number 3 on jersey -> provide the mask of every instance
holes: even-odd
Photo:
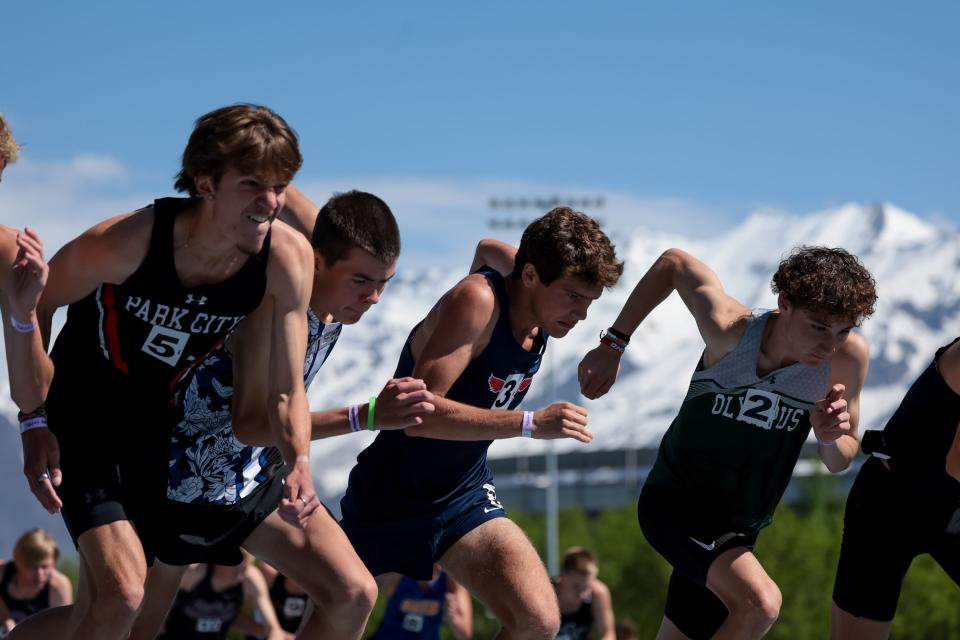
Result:
[[[175,366],[184,350],[190,336],[188,333],[160,326],[154,325],[142,347],[142,351],[171,366]]]
[[[508,407],[516,394],[526,389],[530,384],[532,378],[525,378],[525,374],[521,373],[516,373],[508,376],[504,379],[491,374],[488,380],[490,391],[498,394],[492,406],[493,409],[504,409]]]

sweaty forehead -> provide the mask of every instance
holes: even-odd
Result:
[[[818,324],[834,328],[839,327],[843,328],[856,326],[857,322],[852,321],[851,319],[837,316],[818,311],[799,308],[799,310],[805,315],[807,319]]]
[[[602,285],[594,284],[579,276],[565,273],[552,284],[566,290],[570,290],[584,297],[594,300],[601,296],[603,289]]]

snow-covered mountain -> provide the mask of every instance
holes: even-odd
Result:
[[[595,439],[590,445],[560,441],[557,450],[628,448],[654,446],[677,410],[702,347],[696,328],[676,295],[659,307],[637,331],[624,358],[622,376],[609,395],[593,402],[580,397],[575,374],[580,357],[597,344],[598,333],[612,322],[636,281],[663,250],[674,245],[688,250],[715,269],[729,293],[751,307],[771,307],[776,304],[768,283],[782,256],[799,244],[841,246],[861,257],[878,282],[880,298],[876,314],[861,329],[871,344],[871,369],[862,401],[862,427],[881,428],[908,386],[928,362],[935,349],[960,333],[960,283],[954,275],[960,266],[960,234],[941,229],[891,205],[850,205],[801,217],[766,211],[754,214],[729,232],[712,238],[695,240],[637,229],[617,248],[627,265],[621,284],[593,304],[588,318],[564,339],[551,342],[542,373],[535,380],[525,402],[527,408],[540,408],[559,398],[586,405]],[[446,289],[466,273],[470,258],[464,255],[462,272],[438,269],[402,272],[389,286],[381,302],[359,324],[345,328],[336,349],[309,392],[312,408],[326,408],[360,402],[377,392],[391,376],[407,333]],[[358,452],[372,440],[372,433],[343,436],[314,444],[313,459],[318,488],[328,499],[340,494]],[[493,457],[543,452],[545,442],[516,439],[496,442],[489,451]],[[12,416],[5,372],[0,377],[0,413]],[[19,469],[7,473],[22,483]]]
[[[637,229],[617,250],[627,263],[621,283],[592,305],[587,319],[562,340],[551,341],[543,371],[533,382],[524,406],[534,410],[559,398],[587,406],[595,440],[587,446],[573,441],[557,442],[557,451],[654,447],[675,415],[703,346],[692,320],[676,294],[665,302],[639,327],[625,355],[620,379],[607,396],[592,402],[580,396],[576,375],[579,359],[597,344],[599,332],[613,321],[636,282],[662,251],[674,245],[686,249],[714,268],[729,292],[748,306],[770,308],[776,304],[769,282],[782,256],[799,244],[841,246],[858,255],[877,279],[880,297],[875,315],[861,329],[871,345],[871,369],[861,403],[863,428],[881,428],[912,381],[923,369],[936,349],[960,333],[960,280],[954,276],[960,264],[960,234],[945,231],[891,205],[851,205],[800,217],[768,212],[756,213],[723,235],[699,241]],[[466,273],[466,255],[462,274],[437,271],[406,275],[389,287],[379,306],[358,325],[346,328],[333,356],[309,392],[313,407],[327,407],[362,401],[390,377],[406,333],[447,288]],[[342,490],[357,453],[371,440],[368,434],[356,434],[314,443],[315,474],[324,493],[335,495]],[[546,442],[516,439],[495,442],[490,449],[491,458],[544,452]]]

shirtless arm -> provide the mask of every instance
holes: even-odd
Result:
[[[320,208],[315,204],[301,191],[293,185],[287,185],[285,192],[285,204],[280,216],[281,219],[309,239],[312,235]]]
[[[268,640],[280,640],[291,636],[284,633],[281,627],[269,595],[269,591],[264,576],[257,568],[248,567],[245,573],[243,586],[244,600],[244,611],[236,620],[232,626],[242,632],[264,637]],[[256,609],[263,619],[263,623],[256,622],[247,612]]]
[[[55,569],[51,576],[50,583],[50,607],[55,607],[73,604],[73,589],[72,584],[67,576]]]
[[[726,293],[715,273],[704,263],[680,249],[672,248],[664,252],[641,279],[635,287],[612,326],[617,331],[629,337],[646,317],[675,290],[679,295],[696,322],[700,334],[706,345],[705,358],[708,362],[716,361],[736,347],[744,328],[743,320],[751,314],[749,309]],[[615,382],[619,369],[620,353],[602,344],[586,354],[579,366],[579,378],[582,392],[587,398],[595,399],[605,394]]]
[[[860,394],[867,374],[869,362],[869,349],[865,340],[858,334],[851,333],[832,359],[829,380],[829,390],[825,398],[815,403],[810,414],[811,427],[818,442],[818,453],[825,466],[833,473],[845,470],[859,451],[859,437],[858,433],[860,401]]]
[[[268,370],[268,413],[276,444],[290,470],[286,480],[279,514],[288,522],[302,526],[320,505],[314,489],[309,461],[310,431],[309,409],[303,382],[303,366],[306,350],[307,320],[306,311],[310,295],[313,264],[309,245],[302,236],[281,223],[274,226],[268,271],[267,293],[262,304],[271,309],[270,350]]]
[[[593,637],[599,640],[616,640],[615,627],[615,618],[612,603],[612,598],[609,588],[602,582],[595,580],[592,591],[593,595],[592,608],[594,622],[593,633]]]
[[[478,269],[484,265],[491,267],[506,277],[513,271],[517,249],[511,245],[494,239],[483,239],[478,243],[470,269],[470,273],[474,273]]]
[[[426,337],[419,351],[413,375],[423,380],[434,396],[435,413],[424,417],[422,424],[405,429],[408,435],[453,440],[484,440],[521,436],[522,412],[480,408],[447,399],[447,393],[472,360],[486,348],[495,326],[498,312],[495,296],[483,276],[473,275],[463,280],[439,302],[421,328]],[[571,437],[586,443],[593,439],[586,427],[586,411],[570,403],[560,402],[534,413],[533,438]]]
[[[34,231],[27,229],[23,232],[0,227],[0,265],[9,265],[0,295],[0,311],[2,315],[4,340],[12,399],[21,411],[28,412],[35,410],[44,402],[53,372],[52,362],[47,355],[37,323],[37,305],[48,276],[49,269],[43,255],[42,243]],[[31,330],[23,331],[31,325],[35,327]]]
[[[956,393],[960,392],[960,342],[956,342],[941,355],[937,363],[937,367],[948,386]],[[960,426],[958,426],[945,460],[945,470],[952,477],[960,482]]]
[[[277,441],[271,428],[266,408],[268,395],[266,374],[269,362],[269,347],[261,338],[269,329],[270,316],[269,309],[261,308],[249,316],[231,339],[230,345],[234,364],[233,429],[237,438],[244,443],[257,446],[273,446]],[[433,411],[432,395],[421,380],[403,378],[390,380],[376,398],[375,415],[378,429],[399,429],[420,423],[422,414]],[[351,432],[347,406],[339,409],[310,412],[311,440],[321,439]],[[368,408],[368,403],[360,405],[360,426],[365,427]]]
[[[444,613],[446,621],[449,625],[452,633],[456,640],[468,640],[473,637],[473,612],[471,596],[467,589],[454,580],[447,573],[447,592],[444,597],[445,601]]]
[[[66,245],[50,260],[47,282],[37,305],[37,317],[44,343],[49,342],[53,314],[57,308],[81,299],[96,289],[99,284],[122,282],[136,270],[146,254],[153,221],[152,208],[131,214],[125,214],[100,223]],[[36,428],[22,434],[24,472],[31,490],[45,509],[52,514],[60,510],[62,503],[52,487],[60,484],[62,475],[59,466],[59,446],[55,437],[46,428]],[[49,471],[50,481],[40,479],[42,474]]]

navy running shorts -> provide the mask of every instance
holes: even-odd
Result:
[[[342,518],[340,523],[356,551],[372,575],[394,572],[419,580],[431,580],[433,573],[433,565],[463,536],[487,521],[507,515],[497,498],[493,483],[486,483],[467,491],[432,514],[413,514],[408,518],[379,521],[369,505],[357,505],[345,499],[341,501]]]

